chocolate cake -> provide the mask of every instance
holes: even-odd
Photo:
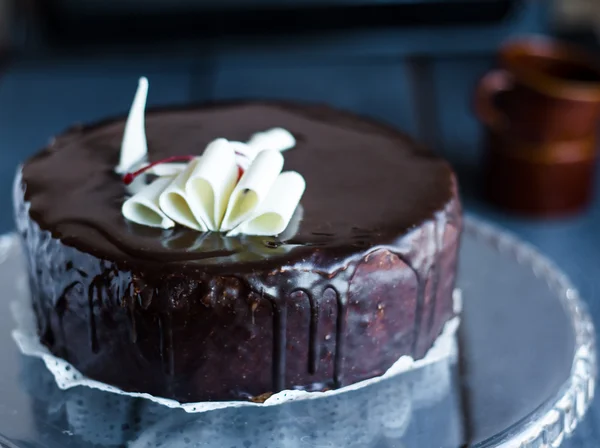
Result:
[[[216,232],[200,232],[180,226],[166,230],[141,226],[125,220],[120,210],[128,191],[116,171],[125,122],[124,118],[70,129],[20,168],[15,185],[16,221],[27,255],[32,298],[40,340],[56,355],[63,358],[88,377],[131,391],[144,392],[181,401],[256,399],[284,389],[321,390],[340,387],[382,374],[403,355],[423,358],[453,314],[452,298],[461,225],[461,213],[455,177],[449,165],[394,129],[329,107],[276,102],[231,102],[188,108],[174,108],[148,111],[145,119],[150,161],[181,154],[201,154],[208,143],[219,137],[243,142],[258,131],[281,126],[296,138],[296,147],[285,154],[285,168],[299,171],[306,179],[306,190],[297,211],[298,228],[278,236],[229,236]]]

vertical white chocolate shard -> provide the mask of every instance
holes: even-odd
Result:
[[[272,129],[254,134],[248,142],[248,145],[257,151],[269,150],[282,151],[288,150],[295,146],[296,141],[293,135],[288,131],[282,128],[272,128]]]
[[[185,185],[185,192],[188,204],[197,221],[203,221],[210,231],[218,231],[226,211],[229,199],[235,187],[238,177],[238,168],[235,153],[230,143],[224,139],[217,139],[209,144],[204,152],[200,161],[196,165]]]
[[[147,156],[147,145],[145,127],[145,110],[148,92],[148,82],[147,78],[143,77],[139,79],[139,84],[126,123],[121,148],[119,165],[116,169],[117,173],[122,174],[126,173],[134,166],[145,160]]]
[[[296,209],[305,190],[306,186],[304,178],[298,172],[288,171],[280,174],[275,181],[267,196],[256,209],[252,217],[243,222],[237,227],[228,233],[228,235],[236,235],[241,233],[249,235],[268,236],[280,235],[287,227]]]
[[[178,175],[173,179],[169,177],[170,183],[161,194],[159,197],[159,204],[161,209],[170,219],[183,226],[203,232],[208,230],[207,226],[203,221],[198,221],[188,204],[185,191],[185,186],[191,174],[199,163],[199,159],[196,158],[189,163],[185,170]]]
[[[231,195],[223,221],[219,229],[225,232],[236,227],[253,214],[258,205],[265,199],[283,167],[283,157],[279,151],[271,150],[266,150],[260,152],[238,182]]]
[[[166,229],[173,227],[176,223],[164,214],[159,205],[159,196],[171,182],[171,178],[159,178],[125,201],[122,206],[122,214],[128,220],[141,225]]]

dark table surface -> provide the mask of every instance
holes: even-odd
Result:
[[[0,85],[0,188],[0,208],[5,211],[0,217],[0,231],[12,230],[12,217],[10,211],[10,190],[14,171],[17,164],[44,144],[49,136],[74,122],[92,120],[123,110],[129,100],[118,95],[112,96],[90,90],[89,86],[95,83],[103,84],[110,76],[109,70],[95,78],[83,79],[74,76],[62,76],[60,83],[52,70],[42,75],[27,70],[19,77],[11,77]],[[492,208],[477,198],[477,183],[467,175],[463,179],[463,193],[466,209],[477,216],[490,220],[513,232],[523,239],[530,242],[556,262],[580,290],[582,296],[587,302],[597,327],[600,327],[600,181],[597,187],[598,197],[587,211],[576,216],[562,219],[538,221],[508,216]],[[573,437],[563,445],[568,448],[597,446],[600,439],[600,400],[597,399],[585,419],[579,426]],[[155,75],[154,79],[164,87],[154,92],[154,101],[186,101],[187,91],[180,88],[184,79],[176,75]],[[22,97],[23,85],[27,85],[29,94],[27,98]],[[126,93],[131,90],[129,81],[121,85]],[[55,81],[48,84],[42,82],[46,76]],[[65,96],[61,91],[68,91],[76,93]]]

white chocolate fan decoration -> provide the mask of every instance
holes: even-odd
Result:
[[[284,129],[276,128],[254,134],[247,143],[231,141],[221,138],[210,143],[201,156],[166,159],[166,162],[185,159],[185,163],[164,163],[154,165],[146,163],[147,151],[144,124],[144,111],[148,85],[143,77],[128,118],[121,151],[120,163],[116,170],[120,174],[125,173],[126,183],[133,182],[132,196],[125,201],[122,207],[122,214],[129,221],[146,226],[168,229],[178,224],[202,232],[210,231],[225,232],[229,235],[243,234],[269,236],[279,235],[287,228],[305,190],[305,179],[297,172],[282,172],[284,161],[281,152],[296,146],[293,134]],[[158,177],[148,184],[137,175],[151,173]],[[138,168],[134,174],[129,171]]]

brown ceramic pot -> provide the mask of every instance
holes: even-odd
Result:
[[[530,216],[545,217],[561,216],[579,211],[589,203],[592,197],[596,155],[596,137],[592,136],[584,139],[542,144],[519,140],[502,133],[488,130],[486,135],[485,180],[485,195],[490,201],[506,210]]]
[[[500,69],[493,70],[484,76],[477,87],[475,97],[475,111],[486,128],[485,189],[488,199],[506,209],[530,215],[543,216],[562,215],[580,210],[589,203],[592,195],[596,156],[597,130],[600,117],[600,67],[592,57],[566,44],[540,37],[518,39],[503,46],[500,51]]]
[[[596,58],[568,44],[541,37],[528,37],[511,41],[502,47],[499,54],[501,68],[490,72],[482,78],[476,92],[475,105],[478,116],[487,127],[517,135],[521,138],[536,141],[560,141],[586,138],[591,134],[596,132],[600,115],[600,58]]]

